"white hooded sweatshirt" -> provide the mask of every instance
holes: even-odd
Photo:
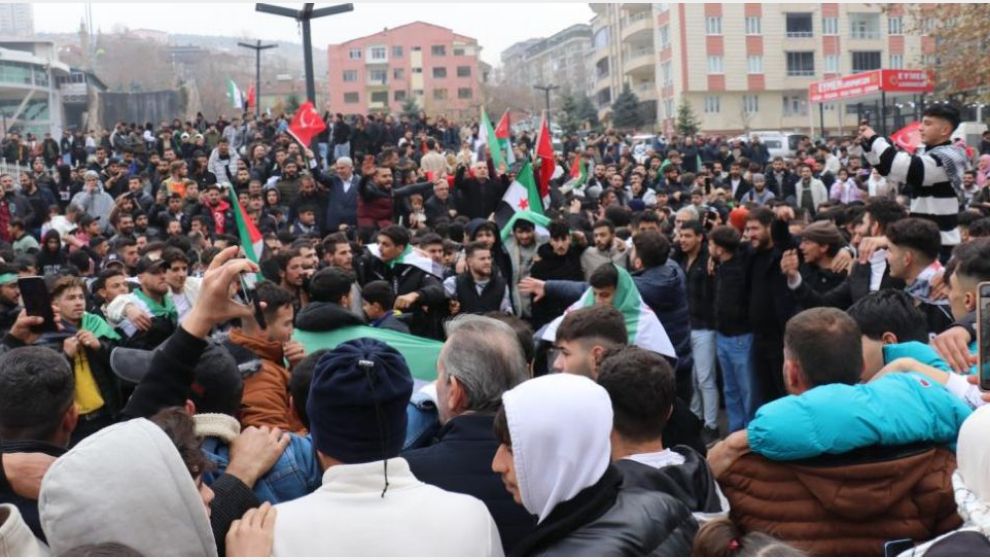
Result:
[[[587,377],[564,373],[541,376],[524,382],[502,395],[511,440],[515,472],[524,507],[542,523],[558,504],[574,498],[580,491],[593,485],[601,479],[610,463],[610,437],[613,421],[611,401],[605,389]]]
[[[44,477],[38,504],[41,523],[53,555],[59,555],[76,546],[109,542],[124,544],[148,556],[218,556],[208,516],[196,486],[174,444],[158,426],[145,419],[135,419],[105,428],[87,438],[54,462]]]

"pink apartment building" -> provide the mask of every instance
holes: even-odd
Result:
[[[398,113],[409,98],[415,100],[418,107],[433,115],[444,114],[452,118],[476,116],[481,100],[480,84],[482,71],[477,40],[443,27],[418,21],[328,47],[329,67],[329,105],[331,111],[347,114],[374,112]]]

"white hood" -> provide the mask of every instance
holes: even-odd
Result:
[[[610,434],[613,422],[611,402],[606,390],[587,377],[563,373],[542,376],[526,381],[503,394],[503,399],[512,446],[515,471],[524,507],[542,522],[558,504],[571,499],[581,491],[599,481],[610,463]]]
[[[53,554],[59,555],[76,546],[106,542],[117,542],[131,547],[147,556],[216,556],[217,552],[207,514],[198,491],[174,444],[158,426],[145,419],[136,419],[106,428],[87,438],[53,463],[44,478],[38,504],[41,524]]]

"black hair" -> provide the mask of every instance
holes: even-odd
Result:
[[[608,392],[614,413],[613,424],[614,430],[633,443],[644,443],[660,439],[673,405],[676,384],[673,370],[669,363],[658,354],[633,346],[628,346],[613,353],[604,359],[600,365],[597,381]]]
[[[870,217],[880,226],[881,233],[885,232],[889,225],[908,216],[906,209],[895,200],[886,198],[877,198],[869,199],[865,206],[865,212],[869,213]]]
[[[611,220],[607,219],[600,219],[595,222],[592,229],[597,229],[603,227],[608,228],[610,232],[614,233],[615,229],[615,225]]]
[[[405,227],[396,225],[391,225],[382,229],[378,234],[388,238],[397,246],[408,246],[410,239],[409,231]]]
[[[666,237],[660,233],[655,231],[645,231],[639,233],[634,237],[633,242],[636,252],[636,257],[640,259],[644,268],[651,268],[664,265],[667,261],[671,249],[670,244]]]
[[[938,227],[933,221],[923,218],[905,218],[889,225],[884,233],[891,244],[917,251],[932,261],[938,258],[941,247],[941,235]]]
[[[766,228],[771,225],[774,219],[774,215],[773,211],[766,207],[758,207],[750,211],[746,219],[748,221],[757,221]]]
[[[833,383],[853,385],[859,382],[863,367],[861,331],[855,321],[846,312],[832,308],[819,307],[806,310],[792,317],[785,326],[784,343],[785,356],[791,356],[800,366],[806,381],[813,387]]]
[[[971,238],[975,238],[990,237],[990,218],[982,218],[972,222],[969,226],[969,234]]]
[[[388,282],[383,280],[371,281],[363,287],[361,295],[363,300],[371,304],[378,304],[385,310],[393,309],[394,304],[395,294]]]
[[[549,224],[548,228],[549,234],[551,239],[561,239],[570,236],[570,229],[567,223],[560,221],[554,221]]]
[[[566,314],[556,332],[556,341],[578,341],[584,339],[598,339],[607,341],[616,347],[625,346],[628,342],[628,334],[623,315],[618,310],[611,306],[596,305],[591,307],[578,309]]]
[[[859,327],[863,335],[874,340],[880,340],[885,332],[891,332],[896,336],[899,343],[916,341],[928,344],[929,338],[925,315],[916,306],[912,297],[902,290],[893,290],[887,289],[871,293],[854,303],[847,311]]]
[[[956,107],[950,104],[942,103],[927,106],[922,116],[944,119],[951,124],[953,131],[958,127],[961,121],[960,112]]]
[[[331,349],[320,349],[304,357],[292,370],[289,382],[289,392],[293,400],[293,406],[302,424],[308,429],[310,425],[306,407],[309,391],[317,363]]]
[[[704,227],[699,220],[689,220],[681,223],[681,231],[689,230],[693,232],[698,236],[702,236],[704,232]]]
[[[263,281],[256,286],[256,295],[259,301],[267,304],[264,314],[267,320],[272,321],[277,316],[278,310],[286,306],[292,306],[294,301],[293,294],[277,285],[269,281]]]
[[[593,288],[600,289],[610,287],[617,287],[618,284],[619,274],[614,264],[609,262],[598,266],[592,273],[589,278],[589,283]]]
[[[62,354],[42,346],[28,346],[10,350],[0,356],[0,437],[9,440],[26,440],[49,441],[57,430],[65,413],[73,403],[75,388],[75,377],[69,363]]]
[[[966,276],[978,282],[990,281],[990,238],[981,237],[960,245],[955,249],[952,260],[955,264],[955,274],[959,276]]]
[[[348,295],[355,280],[355,275],[350,271],[331,266],[321,269],[311,278],[308,289],[310,295],[314,301],[320,302],[339,303],[344,296]]]

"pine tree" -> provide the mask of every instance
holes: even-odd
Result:
[[[579,120],[583,123],[587,123],[593,129],[597,129],[601,126],[598,117],[598,112],[589,95],[583,94],[577,98],[577,111]]]
[[[682,97],[681,102],[678,107],[678,114],[676,124],[677,131],[680,136],[693,136],[700,130],[700,122],[693,112],[692,108],[686,97]]]
[[[632,129],[641,126],[643,122],[643,118],[640,109],[638,97],[631,90],[628,83],[624,85],[622,93],[615,99],[611,107],[612,111],[612,123],[614,127],[621,129]]]
[[[577,102],[573,95],[569,93],[565,93],[562,97],[557,115],[557,122],[562,129],[563,133],[568,135],[576,133],[581,125],[581,120],[579,115]]]
[[[420,111],[420,109],[417,104],[415,98],[411,97],[407,97],[401,108],[402,115],[412,120],[418,118]]]

